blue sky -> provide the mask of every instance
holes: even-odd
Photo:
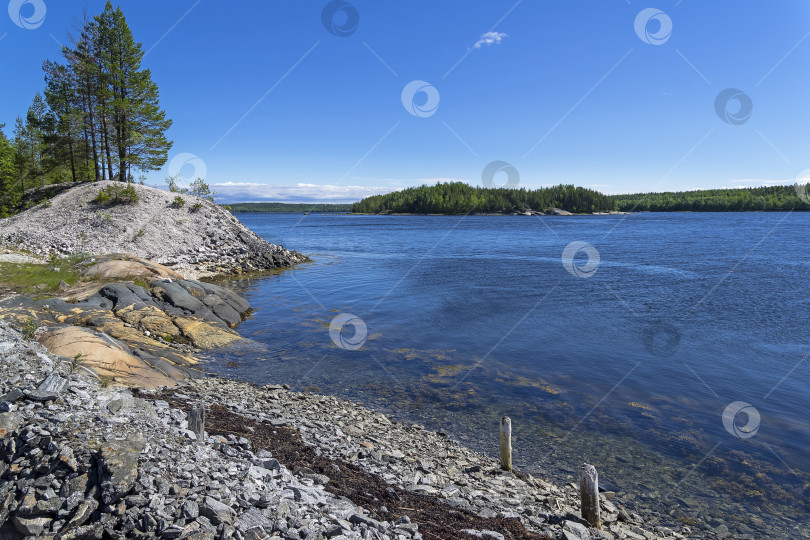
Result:
[[[335,4],[324,1],[244,1],[235,4],[212,0],[121,0],[120,4],[137,39],[148,52],[144,61],[161,91],[161,104],[175,123],[168,134],[175,142],[165,169],[147,174],[147,183],[161,186],[171,167],[185,177],[203,173],[225,200],[343,201],[437,180],[456,179],[480,185],[484,167],[497,159],[511,164],[520,174],[520,187],[573,183],[611,193],[728,187],[790,183],[810,165],[810,84],[810,1],[601,0],[379,1],[357,0]],[[20,28],[10,16],[0,16],[0,122],[7,122],[6,133],[43,85],[41,62],[59,57],[60,46],[86,9],[91,16],[103,10],[104,1],[11,0],[9,9],[36,27],[35,2],[45,7],[43,22],[34,29]],[[741,91],[724,106],[716,107],[716,97],[729,87]],[[412,100],[401,95],[412,82],[431,93],[417,92]],[[751,104],[750,117],[740,106]],[[506,183],[502,173],[493,182]]]

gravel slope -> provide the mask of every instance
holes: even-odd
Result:
[[[208,201],[188,195],[181,195],[185,203],[180,209],[171,205],[177,194],[146,186],[134,185],[140,200],[133,204],[105,205],[92,202],[101,188],[118,183],[106,181],[79,184],[55,196],[50,201],[7,219],[0,220],[0,244],[7,249],[27,250],[36,255],[88,253],[95,255],[125,252],[169,266],[192,278],[216,274],[227,274],[287,267],[308,260],[305,256],[263,240],[236,219],[230,212]]]

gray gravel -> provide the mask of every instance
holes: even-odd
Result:
[[[348,499],[336,497],[328,491],[328,479],[290,472],[266,450],[252,449],[246,438],[207,437],[202,444],[188,428],[188,414],[158,399],[139,399],[127,390],[101,387],[68,359],[54,357],[0,321],[0,538],[34,537],[45,538],[166,538],[411,539],[421,539],[418,523],[379,521]],[[577,493],[573,486],[556,486],[543,480],[499,472],[496,462],[422,426],[394,422],[384,415],[334,397],[292,392],[280,386],[257,387],[241,382],[212,378],[189,382],[175,397],[188,401],[188,407],[218,403],[238,414],[262,422],[295,427],[307,443],[326,456],[351,462],[404,489],[428,494],[452,506],[487,516],[519,517],[528,529],[568,540],[625,538],[640,539],[692,537],[688,526],[675,530],[649,523],[602,496],[604,531],[589,529],[580,523]],[[498,533],[470,530],[471,537],[500,538]]]

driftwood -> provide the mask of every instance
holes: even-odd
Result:
[[[592,465],[585,463],[579,467],[579,482],[581,502],[581,513],[583,518],[594,528],[601,529],[600,506],[598,488],[598,474],[596,468]]]
[[[500,426],[500,453],[501,469],[507,471],[512,471],[512,457],[511,434],[511,420],[508,416],[501,417]]]
[[[188,420],[188,429],[195,433],[197,442],[199,443],[204,442],[205,416],[205,410],[203,406],[191,408]]]

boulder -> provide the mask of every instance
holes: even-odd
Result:
[[[68,380],[55,374],[50,374],[37,388],[37,389],[29,393],[28,398],[32,400],[44,402],[58,399],[62,393],[67,390],[69,384]]]
[[[191,294],[187,290],[177,283],[171,282],[153,281],[150,285],[157,298],[165,302],[190,314],[198,315],[209,310],[202,302]]]
[[[101,492],[103,504],[113,504],[130,492],[136,483],[138,475],[138,460],[139,456],[146,446],[146,441],[138,436],[133,435],[122,441],[114,440],[101,447],[100,456],[100,464]]]
[[[193,343],[195,347],[202,349],[209,349],[223,347],[228,345],[242,338],[237,333],[225,327],[188,317],[178,317],[174,317],[174,322],[180,329],[183,335]]]
[[[142,258],[124,254],[116,254],[96,258],[95,263],[86,267],[82,273],[84,277],[103,279],[126,279],[141,278],[149,280],[157,277],[175,279],[183,279],[182,275],[163,265]]]
[[[230,507],[215,499],[207,495],[202,505],[199,506],[200,515],[208,518],[214,525],[226,524],[230,524],[233,519]]]

